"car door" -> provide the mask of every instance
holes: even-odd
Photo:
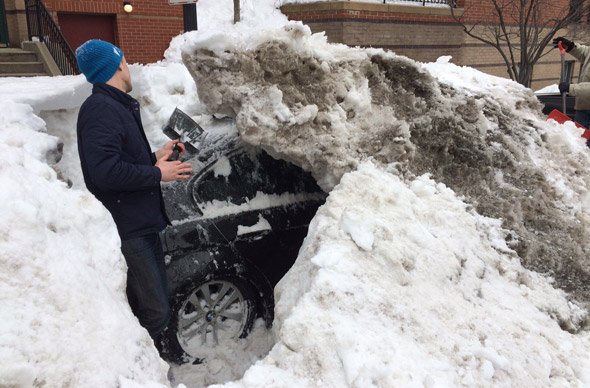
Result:
[[[309,173],[290,163],[275,159],[262,150],[249,147],[241,147],[236,150],[220,157],[200,174],[199,178],[192,183],[190,189],[193,205],[199,211],[198,224],[200,232],[193,237],[204,239],[208,245],[231,245],[237,253],[258,267],[267,277],[273,285],[279,280],[293,263],[302,241],[306,234],[308,224],[320,204],[325,200],[325,196]]]

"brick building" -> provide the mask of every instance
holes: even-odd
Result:
[[[292,20],[301,20],[315,32],[325,31],[329,41],[355,46],[386,48],[419,61],[433,61],[443,55],[451,55],[454,63],[473,67],[487,73],[504,77],[508,76],[506,65],[498,53],[494,48],[468,36],[452,16],[450,8],[444,6],[422,5],[421,1],[406,4],[390,3],[386,0],[382,3],[374,3],[347,1],[284,5],[281,10]],[[490,0],[458,0],[454,12],[468,22],[482,21],[491,25],[498,22],[492,18],[494,14]],[[539,61],[535,67],[531,87],[535,89],[558,82],[560,72],[560,59],[557,52],[553,51]],[[553,0],[544,17],[549,18],[556,9],[566,7],[576,0]],[[590,43],[588,28],[582,28],[577,34],[578,39]],[[588,26],[587,20],[581,20],[583,26]]]
[[[98,38],[115,43],[124,51],[129,63],[148,63],[157,61],[163,58],[163,54],[173,37],[183,32],[183,7],[178,5],[169,5],[167,0],[129,0],[132,7],[132,12],[125,12],[123,0],[42,0],[45,6],[73,50],[89,38]],[[35,3],[22,0],[0,0],[0,8],[5,10],[8,39],[3,42],[12,47],[20,47],[21,43],[29,39],[28,34],[26,16],[26,9],[27,3]]]
[[[386,48],[419,61],[432,61],[442,55],[452,55],[454,63],[471,66],[488,73],[505,77],[507,73],[506,66],[495,49],[466,35],[451,14],[450,8],[442,5],[433,6],[418,0],[407,0],[407,4],[389,3],[390,1],[360,2],[352,0],[283,5],[282,10],[290,19],[304,21],[314,32],[325,31],[329,41],[355,46]],[[130,63],[148,63],[160,60],[172,37],[183,31],[183,6],[170,6],[167,0],[129,0],[133,7],[133,12],[124,12],[123,0],[41,0],[73,50],[88,38],[100,38],[115,43],[121,47]],[[39,0],[0,0],[0,42],[16,48],[28,38],[25,5]],[[557,52],[551,52],[536,64],[532,85],[535,89],[558,81],[560,69],[560,59]],[[490,0],[457,0],[456,14],[464,17],[466,21],[484,20],[491,24],[495,23]],[[562,7],[579,0],[551,0],[546,17],[550,17],[551,7]],[[587,29],[582,28],[581,39],[589,43]],[[577,25],[588,26],[587,19]],[[433,3],[442,0],[426,0]]]

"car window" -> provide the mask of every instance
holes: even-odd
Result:
[[[310,173],[303,170],[299,167],[287,161],[275,159],[265,152],[259,152],[258,159],[262,171],[267,173],[268,176],[264,179],[265,187],[269,193],[275,193],[279,194],[286,193],[311,193],[322,192],[315,180]]]
[[[321,192],[312,176],[297,166],[282,160],[276,160],[262,150],[241,149],[220,158],[203,173],[193,187],[192,193],[195,204],[199,207],[206,203],[216,203],[220,206],[232,206],[245,204],[255,198],[260,198],[261,194],[272,195],[311,193]]]

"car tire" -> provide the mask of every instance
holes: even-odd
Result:
[[[183,364],[189,362],[200,363],[212,349],[230,341],[236,341],[240,338],[245,338],[249,333],[256,317],[257,298],[253,288],[246,280],[226,275],[209,275],[207,276],[198,276],[186,282],[175,290],[171,299],[171,307],[172,313],[170,322],[160,339],[159,348],[161,355],[166,359],[177,364]]]

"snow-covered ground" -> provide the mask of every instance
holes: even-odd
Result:
[[[545,121],[531,92],[513,82],[454,65],[448,56],[426,65],[390,53],[327,44],[325,37],[287,19],[277,8],[279,1],[242,1],[242,23],[232,27],[231,0],[202,0],[198,2],[200,30],[175,37],[161,63],[131,66],[135,97],[141,102],[144,126],[154,149],[167,140],[160,130],[177,105],[207,128],[212,113],[224,113],[237,119],[230,131],[239,132],[243,139],[310,170],[330,195],[314,219],[295,265],[277,286],[274,328],[268,332],[260,320],[249,337],[214,353],[201,365],[174,366],[172,385],[166,379],[168,369],[125,301],[125,268],[114,223],[108,213],[84,188],[77,158],[75,127],[78,108],[91,90],[83,77],[0,78],[0,313],[0,387],[121,387],[202,386],[219,383],[229,387],[559,386],[590,387],[590,342],[588,308],[590,197],[590,156],[577,128]]]

